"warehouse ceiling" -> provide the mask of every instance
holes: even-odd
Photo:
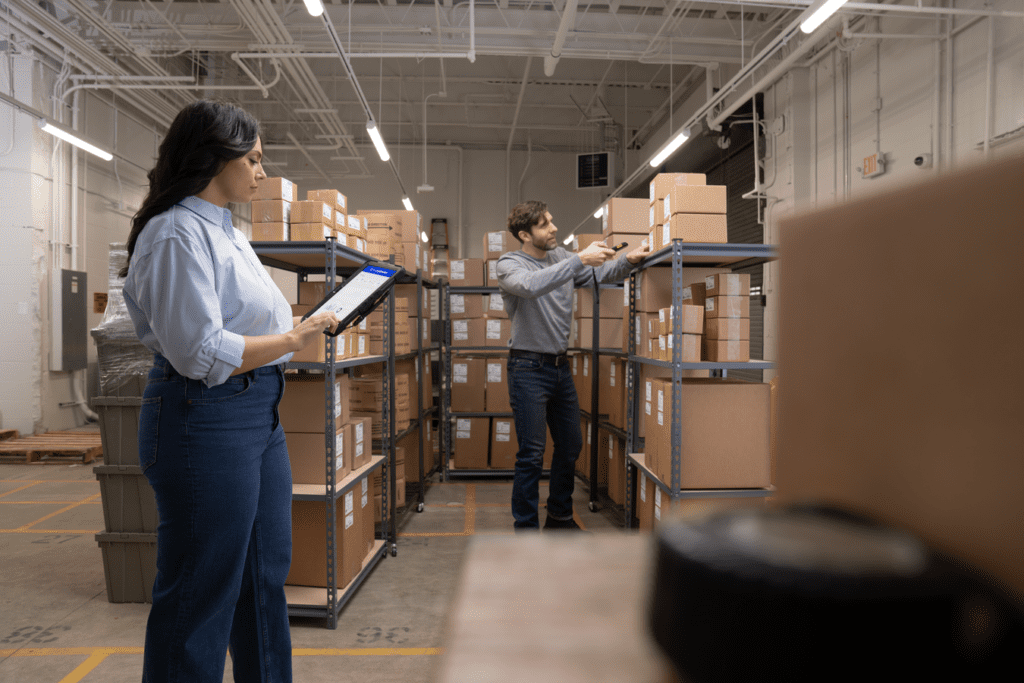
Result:
[[[262,120],[265,149],[290,177],[312,174],[332,179],[369,176],[367,119],[375,119],[389,146],[456,145],[466,149],[527,149],[572,152],[637,149],[650,142],[682,100],[704,90],[708,97],[775,40],[780,42],[763,68],[780,61],[800,40],[779,39],[810,0],[692,2],[685,0],[458,0],[326,0],[326,18],[310,17],[302,0],[140,0],[6,0],[0,8],[0,24],[9,24],[7,49],[37,51],[65,68],[55,95],[66,99],[75,86],[112,101],[163,128],[183,104],[200,95],[239,102]]]

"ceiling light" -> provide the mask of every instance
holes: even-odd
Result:
[[[413,211],[413,205],[409,197],[406,196],[401,199],[407,211]]]
[[[421,231],[420,235],[421,237],[421,241],[425,243],[427,243],[429,240],[427,233],[425,231]]]
[[[310,15],[314,17],[318,17],[322,15],[324,11],[324,7],[321,0],[304,0],[306,8]]]
[[[807,17],[801,22],[800,27],[801,31],[808,34],[812,32],[816,29],[836,12],[848,0],[818,0],[806,10],[803,15]]]
[[[569,245],[573,240],[573,235],[569,234],[571,235],[567,236],[565,240],[563,240],[563,244],[565,245]]]
[[[688,128],[685,128],[671,140],[650,160],[649,165],[656,168],[660,165],[685,142],[689,138],[690,132]]]
[[[113,155],[85,141],[73,134],[48,122],[44,119],[38,119],[37,124],[42,130],[73,145],[93,154],[106,161],[112,160]]]
[[[604,213],[604,206],[600,206],[594,214],[594,218],[600,219],[603,217]]]
[[[388,161],[390,156],[385,145],[378,128],[375,122],[371,119],[366,123],[366,128],[382,161]]]

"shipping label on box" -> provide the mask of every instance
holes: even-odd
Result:
[[[499,282],[498,278],[497,269],[498,260],[487,260],[487,281],[486,286],[493,287],[499,286]]]
[[[674,214],[725,214],[727,205],[727,186],[717,185],[683,186],[678,185],[673,187],[663,198],[662,222],[667,222]]]
[[[685,305],[692,305],[697,306],[703,309],[706,298],[706,291],[704,283],[694,283],[683,288],[682,293],[682,303]]]
[[[750,274],[727,273],[729,274],[722,274],[710,275],[705,278],[705,284],[706,296],[750,296]]]
[[[484,259],[497,259],[502,255],[509,252],[518,250],[520,246],[517,239],[506,230],[502,231],[489,232],[484,235]]]
[[[333,228],[334,224],[334,210],[333,206],[327,203],[318,201],[307,201],[301,201],[293,202],[291,210],[291,219],[293,223],[314,223],[318,222],[329,226]]]
[[[723,214],[707,214],[677,213],[665,222],[662,228],[662,245],[668,245],[674,240],[696,243],[728,243],[727,217]]]
[[[487,317],[494,318],[508,318],[508,314],[505,309],[503,296],[499,294],[492,294],[488,296],[488,303],[486,311]]]
[[[723,297],[708,297],[705,302],[705,318],[749,318],[749,296],[725,296]]]
[[[507,347],[511,334],[511,321],[506,318],[500,318],[496,319],[486,319],[485,345],[493,347]]]
[[[706,185],[706,176],[702,174],[668,173],[662,173],[655,176],[650,182],[650,197],[649,201],[653,203],[658,199],[663,197],[676,185]]]
[[[275,178],[266,178],[257,181],[258,188],[253,200],[283,200],[289,202],[294,201],[296,197],[297,187],[290,181],[284,178],[277,177]]]

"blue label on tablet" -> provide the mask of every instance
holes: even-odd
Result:
[[[386,277],[390,277],[395,271],[389,270],[384,268],[369,266],[367,266],[364,272],[380,275]]]

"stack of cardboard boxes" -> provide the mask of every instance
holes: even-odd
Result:
[[[649,238],[653,249],[661,249],[677,239],[686,242],[713,243],[726,243],[728,239],[726,214],[727,195],[725,186],[707,186],[704,174],[657,174],[650,183]]]
[[[269,178],[259,181],[257,193],[252,205],[252,240],[257,241],[322,241],[330,237],[360,252],[367,253],[365,221],[348,214],[346,196],[334,189],[308,190],[304,200],[299,199],[298,186],[284,178]]]
[[[371,355],[369,321],[365,319],[358,324],[335,336],[335,361]],[[302,317],[326,296],[326,286],[324,282],[299,282],[298,304],[292,306],[292,316]],[[292,362],[324,362],[326,357],[326,336],[320,335],[310,345],[292,355]]]
[[[607,203],[602,216],[602,237],[607,245],[611,246],[626,242],[628,246],[624,249],[623,253],[627,253],[642,245],[645,241],[649,240],[650,224],[649,219],[649,202],[643,199],[621,198],[610,198]]]
[[[746,274],[729,274],[711,275],[706,278],[704,288],[705,297],[704,312],[706,319],[705,350],[702,356],[711,362],[750,361],[749,339],[750,335],[750,276]]]
[[[287,241],[291,239],[290,234],[291,212],[292,204],[296,199],[297,188],[292,182],[284,178],[266,178],[258,182],[258,189],[251,205],[252,241]]]
[[[285,432],[294,486],[312,486],[319,492],[326,484],[325,453],[325,434],[334,433],[335,469],[334,474],[336,486],[344,486],[356,479],[356,486],[337,501],[336,522],[338,557],[336,583],[343,587],[356,577],[373,545],[373,514],[369,507],[370,500],[360,495],[369,488],[366,471],[360,473],[371,460],[369,421],[351,414],[349,377],[336,377],[333,393],[334,410],[329,423],[325,424],[325,389],[323,376],[288,374],[286,390],[278,412]],[[321,501],[293,501],[292,566],[286,582],[290,585],[326,587],[325,506]]]
[[[623,328],[623,298],[621,292],[616,289],[599,290],[599,305],[595,309],[593,288],[582,288],[575,291],[575,300],[573,330],[574,346],[586,349],[592,348],[595,344],[593,329],[595,313],[600,319],[597,343],[598,348],[619,348],[624,337]]]
[[[497,262],[500,257],[507,252],[519,250],[522,246],[519,242],[508,230],[485,233],[483,240],[483,274],[485,281],[484,286],[493,287],[498,287],[497,272]],[[458,286],[453,276],[452,284]]]
[[[421,270],[426,278],[430,276],[431,264],[428,251],[421,243],[422,219],[418,211],[407,211],[376,209],[359,209],[356,214],[366,219],[369,233],[369,254],[381,260],[387,260],[394,255],[396,265],[400,265],[410,272]]]

